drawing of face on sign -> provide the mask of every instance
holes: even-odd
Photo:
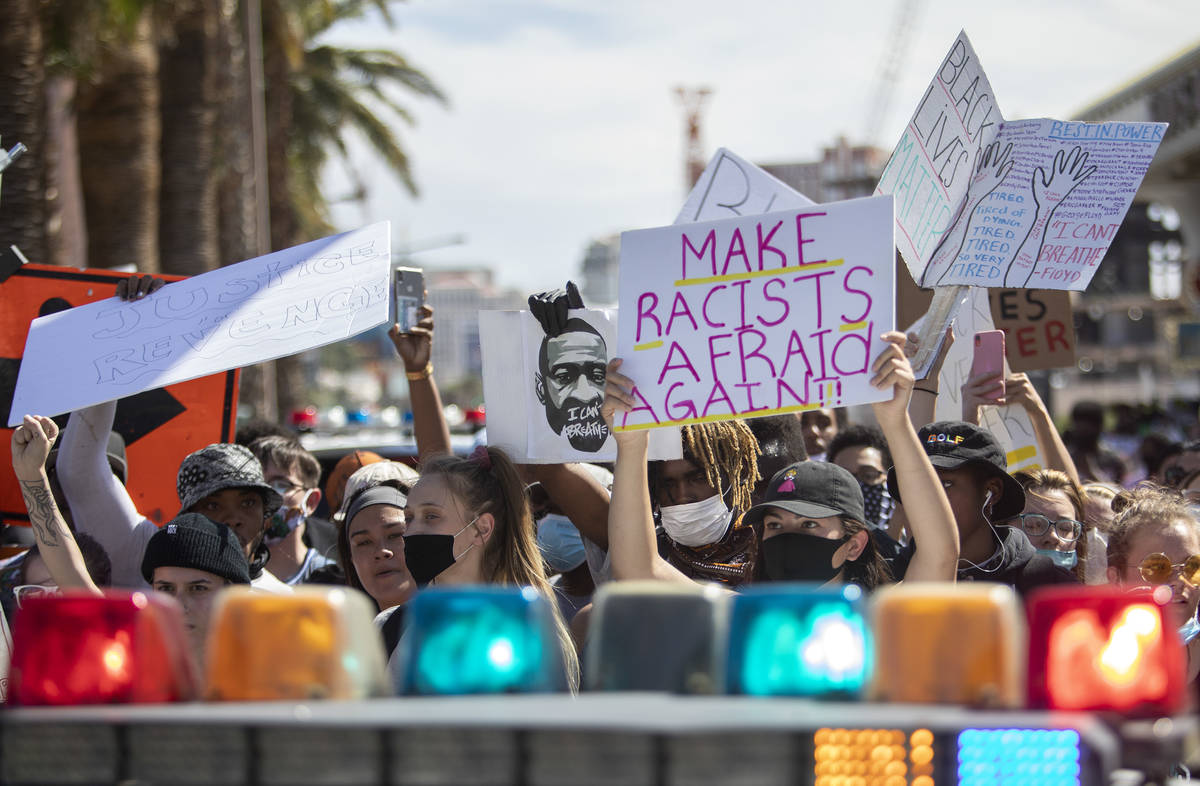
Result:
[[[558,337],[543,337],[539,353],[539,372],[535,376],[535,387],[539,401],[544,405],[547,422],[555,433],[565,437],[574,449],[586,452],[598,452],[608,438],[608,429],[601,414],[604,393],[607,350],[604,339],[594,327],[583,319],[571,318]]]

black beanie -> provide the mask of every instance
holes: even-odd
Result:
[[[250,584],[248,564],[236,535],[226,525],[217,523],[198,513],[183,513],[170,521],[151,537],[146,547],[141,566],[142,574],[147,582],[152,582],[154,570],[159,567],[178,567],[202,570],[219,576],[233,583]]]

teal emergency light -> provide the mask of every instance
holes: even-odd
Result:
[[[869,680],[872,662],[872,644],[863,606],[862,589],[855,585],[831,587],[809,584],[772,584],[747,589],[735,597],[731,614],[727,668],[727,689],[729,693],[762,696],[791,696],[843,698],[860,696]]]
[[[409,605],[407,629],[401,640],[399,693],[418,695],[457,695],[537,692],[567,690],[560,640],[549,603],[533,588],[502,587],[424,589]]]

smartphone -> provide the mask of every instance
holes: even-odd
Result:
[[[971,376],[975,377],[985,373],[991,375],[1003,375],[1004,369],[1005,347],[1005,335],[1001,329],[977,332],[974,337],[974,352]]]
[[[393,273],[393,320],[401,332],[410,332],[419,320],[418,311],[424,302],[425,290],[422,268],[396,267]]]

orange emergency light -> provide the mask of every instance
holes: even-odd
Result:
[[[1149,590],[1128,591],[1114,586],[1063,585],[1042,588],[1031,595],[1028,605],[1030,639],[1029,654],[1029,707],[1035,709],[1102,711],[1109,710],[1132,715],[1171,715],[1188,707],[1188,692],[1185,686],[1185,653],[1180,637]]]
[[[223,590],[213,611],[207,647],[206,694],[209,699],[239,701],[335,699],[351,700],[390,694],[381,636],[373,625],[374,607],[363,593],[349,588],[308,586],[298,587],[292,595],[263,594],[245,586]]]
[[[1015,592],[1006,585],[982,583],[958,584],[932,582],[894,585],[878,590],[872,600],[871,617],[875,638],[875,678],[870,695],[877,700],[890,702],[958,704],[977,707],[1018,708],[1024,700],[1025,635],[1024,618]]]

